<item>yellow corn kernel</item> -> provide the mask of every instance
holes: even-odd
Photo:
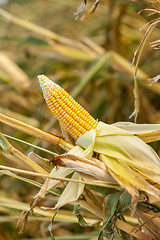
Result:
[[[79,104],[62,88],[58,85],[53,82],[44,75],[39,75],[38,77],[43,93],[46,102],[51,111],[72,137],[76,140],[82,135],[86,132],[97,127],[98,122]]]

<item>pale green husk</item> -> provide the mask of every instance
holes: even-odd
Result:
[[[78,139],[76,143],[78,145],[85,149],[85,151],[93,151],[99,154],[99,159],[107,166],[108,170],[114,179],[121,185],[127,189],[134,197],[137,196],[137,190],[142,190],[151,195],[155,197],[155,201],[159,201],[160,197],[160,190],[151,184],[156,183],[160,184],[160,158],[152,148],[137,136],[145,133],[146,134],[156,131],[160,130],[160,124],[149,125],[151,124],[145,124],[140,126],[137,124],[118,123],[114,125],[109,125],[99,121],[97,128],[87,132]]]

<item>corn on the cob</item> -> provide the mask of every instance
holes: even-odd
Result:
[[[39,75],[38,78],[40,83],[41,89],[42,87],[44,97],[47,104],[51,111],[72,137],[76,140],[82,135],[86,132],[97,127],[98,122],[79,104],[62,88],[58,85],[53,82],[44,75]]]

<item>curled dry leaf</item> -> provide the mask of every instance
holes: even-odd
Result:
[[[136,51],[135,51],[133,59],[132,64],[135,62],[134,80],[134,91],[133,91],[135,99],[134,106],[135,104],[135,108],[133,112],[130,117],[135,116],[135,122],[137,121],[138,113],[139,113],[140,103],[138,87],[137,74],[139,64],[142,53],[147,42],[150,36],[157,25],[160,21],[160,17],[156,18],[147,23],[143,28],[147,26],[147,29]],[[150,15],[156,14],[160,14],[160,1],[158,0],[147,0],[148,3],[154,7],[151,9],[143,9],[151,12]],[[154,44],[153,42],[153,46],[154,48]],[[158,44],[156,43],[155,43],[156,45]]]
[[[101,0],[95,0],[95,1],[94,5],[90,8],[88,12],[82,16],[81,21],[84,21],[88,19],[95,11],[97,7]],[[84,10],[86,6],[87,0],[84,0],[84,1],[80,6],[77,11],[74,15],[76,15],[76,20],[78,17],[79,13],[80,13]]]
[[[55,157],[53,161],[56,163],[60,158],[61,162],[65,165],[63,166],[76,171],[79,173],[85,174],[93,177],[98,180],[108,183],[115,183],[114,179],[113,179],[107,171],[106,166],[101,162],[95,159],[96,160],[92,159],[91,160],[78,156],[69,154],[66,154]],[[99,166],[101,165],[102,167]]]
[[[79,13],[83,11],[84,10],[86,6],[87,0],[84,0],[84,1],[77,10],[77,12],[73,14],[76,15],[76,20],[78,17]]]
[[[150,81],[151,81],[150,86],[151,86],[160,79],[160,75],[158,75],[150,79],[147,80]]]

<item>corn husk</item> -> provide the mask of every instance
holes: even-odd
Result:
[[[152,148],[137,136],[140,136],[150,134],[159,131],[160,125],[151,125],[147,124],[139,126],[135,124],[118,123],[114,125],[109,125],[99,121],[97,128],[87,132],[78,139],[76,143],[78,145],[85,149],[86,152],[91,150],[99,154],[99,159],[105,164],[113,178],[122,186],[127,189],[129,193],[133,196],[133,201],[137,196],[137,190],[141,190],[148,194],[148,195],[152,195],[152,201],[159,202],[160,196],[160,190],[152,185],[155,183],[160,184],[160,158]]]
[[[160,158],[150,146],[141,139],[142,136],[159,138],[160,124],[144,124],[122,123],[118,123],[111,125],[99,122],[97,128],[89,131],[82,135],[76,142],[76,146],[71,149],[68,153],[60,155],[54,159],[56,166],[50,173],[51,176],[56,176],[65,177],[70,174],[73,174],[71,178],[79,180],[92,180],[93,182],[100,181],[106,184],[106,188],[110,184],[115,185],[115,186],[126,189],[132,196],[132,208],[135,209],[139,196],[139,191],[143,191],[148,195],[150,202],[158,203],[160,198],[160,192],[159,188],[160,184]],[[70,202],[76,201],[83,192],[84,184],[81,183],[69,182],[65,186],[63,191],[55,207],[58,208]],[[56,180],[47,180],[45,184],[47,184],[46,190],[48,190],[55,186],[60,182]],[[97,158],[93,157],[96,152]]]

